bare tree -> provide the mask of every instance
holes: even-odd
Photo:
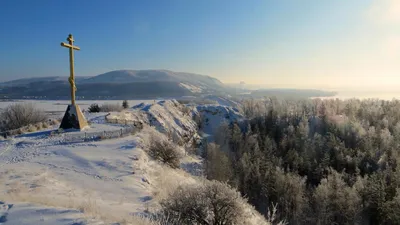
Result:
[[[3,110],[0,117],[2,121],[2,125],[4,130],[10,130],[19,128],[25,126],[41,122],[45,122],[48,118],[44,111],[38,109],[31,103],[18,103],[9,106]]]

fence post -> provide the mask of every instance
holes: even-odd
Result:
[[[103,135],[105,139],[106,137],[106,131],[103,131]]]
[[[87,133],[85,132],[84,142],[85,141],[87,140]]]
[[[125,118],[125,125],[127,125],[127,120]]]
[[[121,128],[120,130],[121,134],[120,132],[121,136],[120,134],[121,138],[123,134],[123,129]]]

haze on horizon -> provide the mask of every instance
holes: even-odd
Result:
[[[340,0],[336,1],[320,0],[299,1],[295,0],[279,1],[260,0],[238,1],[219,0],[189,1],[178,0],[160,1],[137,1],[121,0],[116,3],[111,1],[81,1],[73,0],[68,2],[45,0],[39,2],[22,0],[4,0],[0,9],[0,49],[0,81],[29,77],[50,76],[68,76],[68,51],[58,45],[71,33],[73,34],[77,45],[83,49],[76,54],[76,75],[81,76],[92,76],[118,69],[164,69],[209,75],[217,78],[226,83],[245,83],[268,87],[335,89],[354,89],[395,90],[400,84],[400,0]]]

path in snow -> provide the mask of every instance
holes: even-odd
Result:
[[[88,221],[80,211],[76,210],[60,208],[48,207],[28,203],[8,204],[0,201],[0,224],[13,225],[30,225],[34,224],[47,225],[55,225],[53,224],[62,225],[99,225],[104,223],[93,221]]]
[[[0,141],[0,200],[14,203],[27,202],[43,207],[53,207],[80,208],[85,214],[94,212],[109,217],[122,218],[137,213],[142,213],[152,200],[151,189],[146,177],[146,172],[141,159],[143,152],[140,148],[136,148],[137,137],[133,136],[94,142],[86,142],[66,144],[61,142],[62,136],[48,136],[49,131],[43,131],[19,136],[9,141]],[[11,222],[18,217],[19,212],[28,212],[27,206],[23,206],[21,210],[12,214],[8,211],[7,224],[25,224],[20,220],[15,223]],[[112,131],[116,126],[104,124],[97,124],[93,127],[107,128]],[[36,223],[39,224],[74,224],[72,223],[53,223],[58,217],[49,219],[50,223]]]

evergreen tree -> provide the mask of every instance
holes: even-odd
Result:
[[[125,109],[129,108],[129,104],[127,100],[123,100],[122,107]]]

